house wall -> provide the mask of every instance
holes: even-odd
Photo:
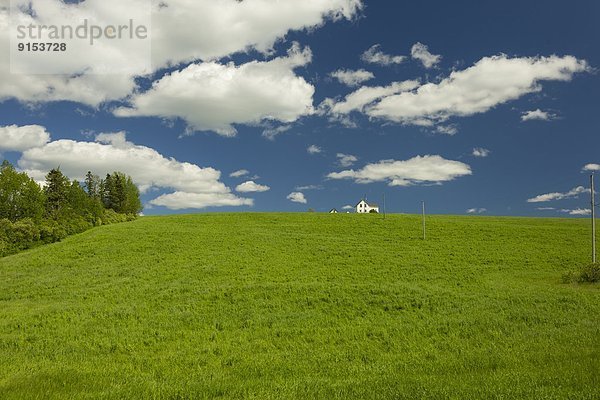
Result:
[[[376,210],[379,214],[379,207],[370,207],[366,202],[362,201],[356,206],[356,212],[359,213],[370,213],[371,210]]]

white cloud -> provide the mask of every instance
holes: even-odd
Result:
[[[557,118],[557,115],[549,112],[543,111],[539,109],[536,109],[536,110],[524,112],[521,117],[521,120],[525,122],[525,121],[538,120],[547,121],[552,120]]]
[[[469,214],[482,214],[487,212],[487,209],[485,208],[473,208],[466,210],[466,213]]]
[[[353,210],[356,208],[350,205],[346,205],[341,208],[344,210]]]
[[[330,173],[327,178],[334,179],[351,179],[360,184],[384,181],[388,181],[389,186],[406,186],[425,183],[440,183],[453,180],[459,177],[472,174],[470,167],[466,164],[457,161],[447,160],[438,155],[428,155],[424,156],[418,156],[405,161],[385,160],[372,164],[368,164],[362,169],[357,171],[353,170],[348,170],[340,172]]]
[[[584,166],[583,170],[586,171],[600,171],[600,165],[598,164],[588,164]]]
[[[302,49],[295,43],[288,52],[288,56],[277,58],[264,62],[254,61],[237,66],[232,63],[224,65],[213,62],[193,64],[182,70],[174,72],[153,83],[152,88],[146,92],[134,96],[131,100],[132,107],[123,107],[115,110],[115,115],[123,117],[142,116],[153,116],[167,118],[182,118],[187,122],[190,130],[213,131],[224,136],[235,136],[237,132],[233,125],[238,124],[256,125],[264,121],[294,122],[299,118],[313,113],[312,98],[315,89],[301,77],[295,75],[294,69],[309,63],[312,57],[310,49]]]
[[[307,200],[302,192],[291,192],[287,197],[287,199],[291,201],[296,203],[307,204]]]
[[[177,65],[197,60],[212,61],[236,53],[255,49],[265,54],[269,53],[276,42],[284,38],[291,31],[301,31],[319,27],[328,21],[354,18],[362,8],[361,0],[332,0],[324,2],[320,0],[282,0],[274,2],[270,0],[223,1],[205,0],[169,0],[164,2],[152,2],[152,64],[155,71],[149,71],[144,68],[134,68],[127,73],[102,75],[96,74],[99,66],[107,66],[107,60],[127,59],[127,66],[142,65],[139,61],[148,56],[135,41],[125,48],[118,48],[109,41],[95,44],[93,50],[69,43],[69,57],[46,54],[45,58],[49,66],[65,68],[65,75],[37,75],[15,74],[9,79],[0,79],[0,101],[10,98],[15,98],[24,102],[74,101],[96,107],[104,102],[126,98],[136,87],[134,77],[145,76],[168,65]],[[60,0],[33,0],[32,5],[39,23],[78,26],[85,17],[102,25],[120,23],[124,17],[138,20],[137,16],[148,11],[148,0],[113,0],[89,1],[67,4]],[[4,54],[9,54],[9,30],[11,18],[7,7],[0,7],[0,51]],[[1,57],[0,62],[0,74],[5,77],[10,73],[9,57]],[[22,25],[29,25],[33,17],[25,13],[18,13],[15,7],[12,18],[20,18]],[[14,0],[14,5],[28,5],[30,0]]]
[[[37,125],[20,126],[14,125],[0,127],[0,151],[14,151],[21,152],[28,149],[42,146],[50,140],[50,136],[44,127]]]
[[[403,56],[393,56],[385,53],[380,50],[380,44],[375,44],[363,53],[361,57],[362,60],[368,63],[372,63],[386,66],[394,64],[401,64],[407,58]]]
[[[358,161],[357,157],[353,155],[349,155],[341,153],[339,153],[335,156],[338,158],[338,162],[341,167],[347,167],[351,166]]]
[[[270,190],[270,186],[262,185],[258,184],[253,181],[246,181],[236,187],[236,191],[242,193],[261,192],[265,192]]]
[[[405,81],[403,82],[394,82],[387,86],[383,87],[362,87],[350,94],[346,96],[344,100],[338,101],[330,98],[326,99],[321,103],[320,108],[321,112],[326,113],[328,112],[334,115],[339,115],[348,114],[355,111],[363,112],[367,106],[383,98],[396,94],[410,91],[419,86],[419,81]]]
[[[297,191],[314,190],[322,190],[323,188],[323,186],[319,185],[307,185],[305,186],[298,186],[294,189]]]
[[[412,58],[421,61],[424,67],[428,69],[432,68],[440,62],[442,57],[439,55],[434,55],[430,53],[427,46],[419,42],[418,42],[412,46],[411,50],[411,54]]]
[[[44,54],[44,70],[60,72],[64,75],[46,74],[11,73],[11,59],[14,68],[21,72],[29,71],[39,65],[39,60],[35,60],[36,55],[21,54],[17,57],[7,57],[10,52],[11,21],[16,25],[27,25],[34,24],[78,26],[86,18],[101,26],[124,22],[124,16],[139,21],[149,19],[149,9],[143,7],[144,0],[134,0],[125,2],[118,0],[88,1],[66,6],[61,0],[32,1],[31,6],[35,13],[35,17],[19,10],[19,7],[29,8],[29,0],[13,0],[10,7],[0,7],[0,51],[7,56],[0,58],[0,75],[4,77],[0,82],[0,101],[15,98],[23,102],[43,102],[69,100],[96,107],[104,101],[120,99],[128,95],[135,87],[133,76],[149,73],[142,64],[150,64],[149,53],[139,42],[133,40],[126,44],[122,40],[97,42],[91,48],[86,40],[61,40],[68,45],[68,57],[61,52]],[[106,68],[119,62],[132,70],[116,74],[106,74]],[[122,59],[127,59],[127,63],[123,64]]]
[[[483,158],[488,157],[490,153],[490,150],[484,148],[478,147],[477,147],[473,149],[472,154],[474,157],[478,157]]]
[[[546,202],[551,201],[567,199],[579,197],[579,195],[586,193],[590,193],[590,190],[581,186],[579,186],[565,193],[556,192],[544,194],[539,195],[534,197],[527,200],[527,202],[532,203]]]
[[[540,211],[550,211],[557,210],[553,207],[537,207],[536,209]]]
[[[269,127],[263,130],[262,135],[265,138],[269,140],[273,140],[279,135],[288,131],[292,128],[292,125],[280,125],[282,126],[274,127]]]
[[[458,133],[458,129],[456,126],[452,125],[440,125],[436,127],[436,132],[447,135],[452,136]]]
[[[229,176],[233,178],[237,178],[245,176],[249,174],[250,173],[249,171],[245,169],[243,169],[236,171],[232,172]]]
[[[345,70],[341,69],[331,73],[330,76],[337,79],[341,83],[351,87],[357,86],[364,82],[365,82],[374,78],[374,74],[370,72],[363,69],[357,70]]]
[[[352,111],[362,111],[371,117],[403,124],[423,126],[432,126],[443,122],[454,116],[469,116],[486,112],[496,106],[519,98],[527,94],[542,91],[540,81],[570,81],[575,73],[587,71],[589,68],[587,63],[572,56],[563,56],[511,58],[504,55],[482,58],[470,68],[452,72],[449,77],[438,83],[428,83],[396,93],[381,93],[356,102],[352,105],[346,104],[350,98],[372,88],[361,88],[346,98],[346,102],[341,102],[329,107],[332,113],[348,113]]]
[[[169,62],[175,64],[198,59],[213,60],[238,52],[254,49],[264,53],[269,53],[276,42],[284,38],[289,31],[300,31],[321,26],[327,21],[335,21],[354,18],[363,6],[361,0],[299,0],[254,0],[232,1],[196,0],[171,0],[163,2],[167,7],[157,7],[153,16],[153,47],[154,63],[161,66]]]
[[[152,148],[128,142],[124,132],[99,134],[94,142],[79,142],[71,140],[58,140],[24,151],[17,165],[36,180],[43,181],[46,174],[50,169],[60,166],[62,172],[71,178],[82,181],[88,169],[101,176],[114,171],[121,171],[131,176],[142,192],[146,192],[152,188],[173,190],[177,193],[167,194],[149,202],[153,205],[163,205],[172,209],[191,208],[200,208],[223,205],[251,205],[253,200],[235,197],[227,186],[220,181],[221,172],[209,167],[203,168],[193,164],[165,157]],[[187,205],[183,202],[187,199],[191,201]]]
[[[322,149],[318,146],[314,145],[310,145],[307,149],[307,152],[312,155],[322,153]]]
[[[172,210],[193,209],[202,209],[210,207],[226,207],[253,206],[254,202],[252,199],[242,198],[238,197],[231,193],[197,193],[175,192],[168,194],[164,194],[148,202],[154,206],[162,206]]]
[[[561,212],[566,213],[570,215],[577,216],[584,216],[591,215],[591,210],[589,209],[584,209],[579,208],[575,209],[564,209],[560,210]]]

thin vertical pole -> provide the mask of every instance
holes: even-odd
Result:
[[[386,217],[386,210],[385,195],[385,191],[383,194],[383,218],[385,221]]]
[[[595,200],[594,177],[593,173],[590,177],[591,185],[591,207],[592,229],[592,262],[596,264],[596,243],[595,210],[596,206],[595,204]]]
[[[423,200],[422,205],[422,216],[423,234],[423,240],[426,240],[426,232],[425,209],[425,203]]]

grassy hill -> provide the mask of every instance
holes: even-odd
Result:
[[[219,214],[188,216],[144,217],[134,222],[98,228],[58,243],[0,259],[0,399],[44,398],[245,398],[268,399],[303,398],[341,399],[354,398],[533,398],[596,399],[600,397],[600,288],[596,285],[562,284],[562,274],[588,262],[588,222],[584,220],[431,216],[427,241],[421,239],[419,216],[393,216],[329,214]]]

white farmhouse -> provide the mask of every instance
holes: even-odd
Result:
[[[369,204],[366,200],[362,199],[356,206],[356,212],[359,213],[379,213],[379,207],[377,204],[373,204],[373,203]]]

